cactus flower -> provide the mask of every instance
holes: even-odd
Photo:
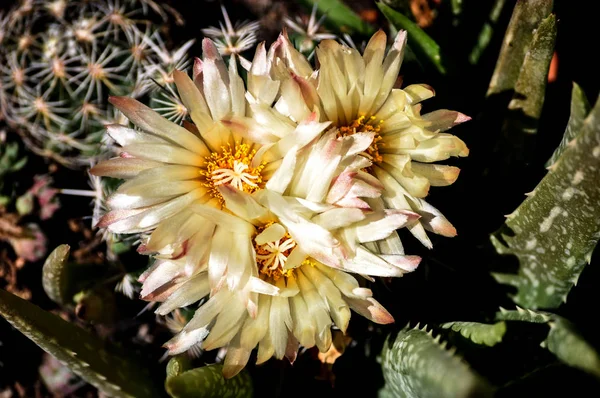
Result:
[[[285,33],[281,35],[269,53],[269,67],[257,73],[263,79],[266,75],[279,82],[280,92],[274,106],[281,114],[293,120],[301,120],[304,114],[316,110],[320,121],[327,121],[337,128],[342,136],[358,134],[372,137],[372,143],[361,155],[372,161],[373,165],[364,171],[377,178],[385,188],[381,199],[387,208],[409,209],[421,214],[421,219],[409,226],[410,231],[427,247],[432,247],[424,229],[447,236],[455,236],[456,230],[441,213],[422,199],[427,196],[430,186],[444,186],[452,184],[458,176],[459,168],[431,163],[444,160],[452,156],[468,156],[468,149],[463,141],[444,131],[471,118],[455,111],[439,110],[421,115],[421,102],[434,96],[434,92],[428,85],[416,84],[400,89],[396,87],[407,36],[406,31],[400,31],[386,55],[386,33],[379,31],[373,35],[363,53],[332,40],[322,40],[316,51],[319,67],[315,71],[306,58],[294,48]],[[269,103],[261,93],[250,90],[255,101]],[[394,245],[401,251],[401,245],[396,236]]]
[[[218,187],[224,201],[223,211],[204,203],[192,205],[190,214],[177,216],[158,227],[142,250],[156,254],[158,260],[142,277],[142,298],[162,302],[156,313],[163,315],[208,296],[190,321],[166,346],[173,355],[200,346],[205,350],[228,347],[224,365],[224,375],[231,378],[245,366],[253,349],[258,345],[258,363],[264,362],[272,356],[294,360],[299,346],[316,347],[323,353],[331,347],[331,324],[345,332],[350,320],[350,309],[377,323],[393,323],[393,317],[373,298],[370,290],[362,287],[351,273],[375,276],[398,277],[415,269],[421,259],[417,256],[379,255],[371,251],[373,241],[387,238],[393,231],[420,217],[415,213],[404,210],[385,210],[371,205],[382,189],[374,178],[361,179],[356,171],[369,165],[371,161],[356,155],[371,144],[360,136],[338,137],[337,130],[331,129],[309,148],[291,150],[264,188],[251,193],[238,189],[231,182]],[[177,237],[182,250],[174,254],[168,247],[166,236]]]

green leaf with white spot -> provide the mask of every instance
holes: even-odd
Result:
[[[42,283],[44,290],[50,299],[59,304],[64,305],[73,304],[74,297],[77,292],[96,284],[100,281],[104,280],[111,270],[103,264],[80,264],[67,261],[69,256],[70,250],[69,245],[64,244],[56,247],[47,258],[42,269]]]
[[[566,149],[568,145],[576,136],[580,131],[586,118],[590,111],[591,106],[583,90],[575,83],[573,83],[570,111],[570,115],[565,132],[561,141],[561,142],[549,160],[547,161],[546,166],[548,167],[555,163]]]
[[[562,361],[571,366],[585,371],[597,377],[600,377],[600,358],[598,354],[590,344],[581,336],[570,322],[563,318],[557,317],[554,321],[550,322],[550,330],[547,339],[542,343],[546,347]]]
[[[529,0],[527,1],[518,1],[515,6],[509,25],[505,34],[501,50],[487,93],[488,96],[514,90],[522,71],[522,67],[532,42],[535,30],[543,20],[549,16],[553,7],[553,0]]]
[[[582,337],[571,322],[561,316],[547,312],[530,310],[517,307],[517,310],[509,311],[502,308],[496,315],[496,320],[501,321],[518,321],[536,323],[547,323],[550,327],[547,337],[541,345],[546,348],[555,355],[560,360],[568,365],[585,371],[597,377],[600,377],[600,357],[593,347]]]
[[[556,308],[565,300],[567,295],[578,279],[600,237],[600,152],[600,101],[597,101],[582,126],[574,141],[569,145],[528,198],[508,217],[504,226],[490,237],[498,253],[516,256],[520,265],[517,274],[501,273],[493,274],[499,282],[515,286],[518,291],[512,296],[516,304],[529,308]]]
[[[510,135],[519,134],[535,134],[537,130],[537,120],[539,120],[544,102],[549,68],[553,54],[557,34],[556,19],[555,14],[551,14],[542,20],[534,32],[531,44],[524,58],[521,69],[514,87],[515,92],[508,106],[510,113],[505,127]]]
[[[374,29],[370,24],[365,21],[350,8],[340,0],[302,0],[300,1],[310,7],[316,3],[320,14],[326,14],[326,24],[335,26],[340,32],[349,34],[356,33],[363,35],[369,35],[373,33]]]
[[[167,379],[177,376],[190,369],[191,367],[191,361],[189,356],[185,354],[180,354],[172,357],[169,361],[166,369]]]
[[[517,310],[507,310],[501,307],[499,312],[497,313],[495,317],[497,321],[520,321],[534,323],[548,323],[555,315],[551,313],[540,311],[535,311],[518,307],[517,306]]]
[[[382,351],[381,357],[382,369],[386,385],[380,392],[380,397],[417,398],[439,398],[450,397],[454,398],[469,397],[483,397],[492,396],[492,390],[486,381],[473,371],[459,358],[445,348],[445,343],[439,344],[439,336],[434,339],[431,334],[417,328],[413,329],[404,328],[392,342],[389,337]]]
[[[86,331],[0,288],[0,316],[4,317],[11,325],[21,332],[44,350],[65,364],[72,371],[109,396],[118,397],[131,397],[140,398],[161,396],[160,391],[156,389],[149,374],[147,364],[134,360],[132,354],[125,353],[123,348],[112,345],[97,338]]]
[[[237,375],[230,379],[225,379],[222,373],[223,365],[219,364],[210,365],[185,371],[178,373],[175,368],[179,368],[181,364],[177,363],[172,365],[170,371],[172,376],[168,377],[165,383],[165,387],[170,396],[176,398],[218,398],[223,397],[240,398],[253,397],[253,392],[252,381],[248,373],[244,370]]]
[[[407,17],[381,2],[377,2],[377,6],[392,25],[397,29],[403,29],[407,31],[408,45],[421,61],[426,61],[442,74],[446,72],[439,45],[416,24]]]
[[[73,291],[69,295],[69,284],[66,269],[66,264],[70,251],[70,246],[66,244],[62,244],[54,249],[47,258],[42,269],[42,283],[44,290],[50,299],[59,304],[63,305],[71,301]]]
[[[455,332],[459,332],[464,337],[475,343],[489,346],[493,346],[501,342],[506,330],[506,325],[503,321],[493,324],[488,324],[473,322],[451,322],[440,325],[445,329],[450,329]]]

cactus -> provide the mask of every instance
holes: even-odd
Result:
[[[71,167],[89,165],[89,161],[100,154],[105,124],[118,121],[117,115],[107,101],[108,95],[132,95],[138,98],[150,92],[152,97],[160,98],[152,79],[162,83],[174,68],[184,69],[187,46],[179,53],[170,51],[165,45],[166,40],[159,29],[159,24],[166,15],[164,9],[151,0],[136,0],[119,2],[54,0],[46,2],[23,0],[19,4],[0,18],[0,110],[8,125],[20,134],[24,143],[36,153]]]
[[[464,362],[450,350],[446,350],[447,342],[441,342],[439,335],[434,338],[432,330],[428,332],[426,325],[420,330],[418,324],[414,329],[406,328],[401,330],[394,341],[388,340],[382,352],[382,365],[386,384],[379,396],[408,398],[415,397],[467,397],[471,396],[484,397],[491,397],[492,390],[485,380],[468,368]]]

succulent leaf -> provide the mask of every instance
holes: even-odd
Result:
[[[106,276],[108,270],[104,265],[82,264],[73,263],[67,261],[69,256],[70,249],[69,245],[63,244],[55,248],[47,258],[42,269],[42,283],[44,290],[50,299],[59,304],[64,305],[73,304],[75,294],[84,289],[96,284]]]
[[[127,354],[121,347],[116,347],[100,340],[86,331],[0,288],[0,315],[44,350],[66,364],[71,370],[109,396],[118,397],[150,397],[161,396],[155,388],[145,365],[136,361],[131,353]]]
[[[472,64],[477,64],[481,56],[491,41],[495,28],[503,8],[505,7],[506,0],[495,0],[489,15],[488,19],[484,24],[478,36],[477,42],[469,55],[469,62]],[[460,14],[462,7],[462,0],[452,2],[453,12],[456,16]]]
[[[548,71],[553,54],[557,31],[555,14],[551,14],[540,22],[534,33],[529,49],[525,55],[521,69],[514,87],[515,92],[511,101],[508,107],[510,111],[517,111],[513,113],[531,120],[537,121],[540,117],[544,101]],[[532,134],[537,131],[526,130],[523,132]]]
[[[551,167],[549,172],[528,197],[508,218],[503,228],[492,235],[491,239],[498,253],[516,255],[520,264],[518,274],[496,274],[497,281],[517,286],[517,293],[512,297],[516,304],[529,308],[556,308],[564,301],[572,286],[576,283],[600,236],[600,187],[597,183],[600,179],[600,101],[598,101],[581,128],[580,132]]]
[[[171,376],[166,379],[165,386],[167,391],[171,397],[182,398],[192,397],[201,398],[208,398],[227,397],[238,398],[253,397],[253,392],[252,381],[247,371],[243,371],[231,379],[225,379],[222,373],[223,366],[219,364],[210,365],[181,372],[175,369],[182,366],[179,359],[174,358],[168,363],[171,370]],[[178,363],[171,364],[174,360]]]
[[[580,131],[586,118],[590,111],[591,107],[587,98],[580,86],[573,82],[570,110],[570,115],[565,132],[561,141],[561,142],[551,157],[546,163],[546,167],[548,167],[555,163],[566,149],[568,145],[576,136]]]
[[[373,27],[368,23],[363,20],[351,9],[340,0],[300,0],[304,3],[311,6],[316,3],[320,13],[327,15],[327,23],[335,25],[340,32],[353,33],[357,33],[363,35],[371,35],[374,31]]]
[[[391,24],[397,29],[403,29],[407,31],[408,37],[408,44],[419,60],[424,60],[431,64],[439,73],[443,74],[446,72],[439,45],[416,24],[399,12],[381,2],[377,2],[378,7]]]
[[[445,329],[450,329],[456,332],[460,332],[461,335],[466,338],[477,344],[483,344],[491,347],[501,342],[506,330],[506,323],[501,321],[494,324],[487,324],[475,322],[451,322],[440,325]]]
[[[597,377],[600,377],[600,357],[591,345],[578,333],[570,322],[562,318],[557,317],[557,319],[550,323],[550,331],[547,338],[544,343],[548,350],[557,356],[560,360],[569,365],[580,369],[592,374]]]
[[[42,283],[44,290],[50,299],[59,304],[63,305],[70,302],[72,297],[68,293],[68,281],[65,275],[66,271],[66,262],[69,256],[70,250],[70,246],[66,244],[62,244],[54,249],[47,258],[42,269]]]
[[[509,25],[506,32],[500,53],[490,84],[487,94],[488,96],[501,93],[507,91],[513,91],[519,78],[525,58],[531,44],[535,30],[541,22],[541,21],[549,16],[552,10],[553,4],[553,0],[532,0],[528,1],[518,1],[515,6]]]
[[[509,311],[502,308],[496,315],[496,320],[507,321],[519,321],[537,323],[546,323],[551,327],[548,334],[542,345],[555,355],[560,360],[568,365],[585,371],[597,377],[600,377],[600,357],[593,347],[582,337],[571,322],[560,316],[547,312],[528,310],[517,307],[517,310]]]
[[[482,397],[491,396],[491,389],[487,382],[474,372],[459,358],[444,348],[426,330],[404,328],[393,341],[387,340],[382,352],[382,362],[383,372],[386,384],[379,396],[386,397],[392,396],[406,398],[411,397],[432,398],[477,396]]]

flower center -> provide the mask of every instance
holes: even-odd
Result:
[[[288,277],[293,273],[293,269],[283,270],[289,255],[296,246],[296,242],[286,231],[280,239],[259,244],[255,240],[254,245],[256,253],[256,258],[259,272],[266,278],[272,278],[276,281],[283,276]],[[262,227],[258,227],[258,235],[275,223],[271,222]]]
[[[201,169],[200,174],[205,177],[204,185],[209,188],[210,195],[218,199],[222,204],[224,201],[218,190],[218,185],[229,184],[239,190],[249,193],[254,192],[264,186],[264,182],[261,173],[265,166],[264,162],[256,167],[250,166],[256,152],[255,150],[251,150],[249,145],[245,144],[237,144],[233,147],[229,144],[222,147],[220,152],[212,152],[206,159],[205,169]]]
[[[374,116],[367,117],[363,115],[354,120],[350,125],[339,127],[339,136],[346,136],[361,132],[371,132],[375,133],[374,139],[369,147],[364,153],[370,158],[370,160],[376,163],[381,163],[383,160],[382,155],[378,152],[381,145],[380,141],[382,138],[380,134],[381,126],[384,120],[379,120]]]

